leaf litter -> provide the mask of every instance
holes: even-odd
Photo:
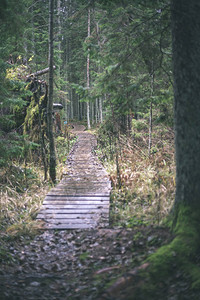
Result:
[[[113,299],[112,292],[110,295],[107,291],[112,291],[112,285],[121,280],[125,274],[131,274],[135,268],[141,265],[149,253],[153,253],[160,246],[170,241],[171,236],[167,229],[148,226],[142,227],[125,229],[121,228],[116,228],[85,230],[78,230],[44,231],[31,240],[30,237],[22,237],[16,241],[11,241],[7,243],[7,250],[13,258],[9,264],[5,262],[1,264],[0,275],[0,299],[74,299],[88,300],[89,299]],[[114,289],[114,299],[126,299],[126,293],[122,295]],[[169,298],[161,298],[164,299],[179,299],[181,298],[172,298],[174,290],[173,284],[170,281]],[[184,281],[181,281],[182,287],[179,287],[179,292],[182,288],[184,295],[188,287]],[[180,299],[189,299],[184,296]]]

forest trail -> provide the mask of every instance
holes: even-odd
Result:
[[[108,228],[104,228],[108,225],[110,183],[106,172],[91,151],[96,144],[95,136],[83,131],[84,127],[76,126],[72,131],[78,135],[78,139],[71,152],[67,161],[68,171],[60,182],[46,197],[41,211],[39,215],[45,222],[46,230],[38,231],[34,237],[25,234],[7,240],[7,249],[10,261],[0,261],[0,300],[97,300],[128,300],[141,281],[137,271],[149,254],[155,252],[157,248],[171,240],[171,235],[168,229],[150,226],[136,226],[132,228],[121,228],[111,223]],[[181,276],[179,270],[175,270],[168,281],[161,286],[155,294],[153,299],[161,299],[165,300],[174,299],[174,290],[179,291],[180,298],[185,300],[196,299],[191,293],[186,293],[189,289],[187,280]],[[75,212],[79,212],[82,218],[77,218]],[[133,296],[131,299],[140,299]]]
[[[95,136],[85,131],[85,127],[82,125],[73,124],[72,132],[77,135],[77,140],[67,160],[67,171],[63,176],[62,180],[53,188],[50,191],[45,198],[42,206],[37,218],[44,221],[44,227],[47,229],[76,229],[99,228],[105,227],[109,225],[109,208],[111,184],[106,171],[93,153],[93,150],[97,143]]]

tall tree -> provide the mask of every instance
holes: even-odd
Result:
[[[53,182],[55,183],[56,179],[56,159],[55,148],[53,130],[53,120],[52,116],[53,108],[53,57],[54,51],[53,40],[54,36],[53,32],[54,26],[54,0],[49,0],[49,93],[47,109],[48,132],[49,143],[50,155],[49,174],[52,181]]]
[[[189,2],[186,0],[171,0],[173,60],[174,86],[174,94],[175,102],[174,106],[175,116],[175,137],[176,159],[176,187],[175,208],[173,218],[173,232],[175,237],[171,243],[162,247],[147,260],[151,263],[148,270],[155,285],[159,286],[159,280],[163,281],[173,273],[175,264],[183,274],[187,274],[192,282],[192,287],[200,290],[200,270],[196,260],[199,254],[200,240],[200,223],[199,219],[200,209],[200,203],[199,199],[200,191],[200,186],[199,182],[200,178],[200,154],[199,150],[200,146],[200,140],[199,136],[200,126],[200,103],[199,99],[200,89],[200,22],[199,16],[200,8],[200,4],[199,0],[192,0]],[[156,299],[154,298],[148,297],[148,299]]]
[[[87,62],[87,85],[88,93],[89,95],[90,83],[90,49],[88,49]],[[90,103],[88,98],[87,105],[87,126],[89,130],[90,128]],[[88,38],[90,37],[91,25],[91,16],[90,7],[88,10]]]
[[[199,182],[200,178],[200,170],[199,166],[200,162],[200,140],[199,136],[200,126],[200,103],[199,99],[200,87],[200,35],[199,37],[200,23],[199,15],[200,9],[200,2],[197,0],[193,0],[189,2],[185,0],[179,1],[172,0],[172,7],[173,43],[174,79],[175,111],[176,156],[177,175],[176,200],[176,205],[181,204],[200,207],[199,194],[200,196],[200,186]]]

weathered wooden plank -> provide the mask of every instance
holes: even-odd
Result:
[[[88,205],[91,204],[95,204],[99,206],[103,205],[104,204],[109,204],[109,202],[107,201],[102,201],[104,200],[100,201],[75,201],[77,200],[71,201],[67,201],[67,203],[62,201],[53,201],[49,202],[44,200],[43,204],[46,205],[50,204],[51,205],[60,205],[58,204],[62,205],[66,203],[67,204],[73,204],[80,205],[84,204],[84,203]]]
[[[109,204],[107,205],[79,205],[57,204],[52,204],[54,205],[48,204],[44,204],[46,205],[42,205],[41,209],[44,210],[54,209],[56,210],[60,209],[73,210],[73,209],[77,210],[77,209],[81,211],[84,210],[93,210],[100,211],[98,210],[107,211],[109,210]]]
[[[109,187],[111,185],[109,181],[102,181],[82,180],[76,181],[69,179],[63,179],[59,185],[59,186],[62,185],[66,185],[67,187],[67,184],[75,185],[76,186],[83,185],[87,186],[89,183],[91,186],[95,186],[98,185],[96,186],[102,185],[104,188],[104,185],[108,185]]]
[[[88,200],[92,198],[106,198],[110,199],[110,193],[108,194],[87,194],[89,195],[85,194],[87,195],[81,194],[83,195],[79,194],[78,195],[74,194],[76,195],[70,194],[72,195],[68,194],[50,194],[50,193],[45,196],[49,198],[54,197],[65,197],[70,198],[71,196],[74,200],[74,198],[80,199],[81,198],[87,198],[88,196]]]
[[[76,215],[80,217],[81,217],[87,214],[90,215],[97,215],[108,214],[109,212],[109,210],[107,209],[94,209],[96,210],[88,209],[69,209],[61,208],[63,209],[57,208],[43,208],[43,206],[39,212],[39,214],[48,215],[46,214],[57,215]]]
[[[98,184],[100,185],[94,184],[96,185],[84,184],[73,184],[67,183],[69,184],[65,183],[67,184],[62,183],[64,184],[58,186],[57,188],[56,186],[56,189],[61,190],[61,189],[68,190],[85,190],[92,191],[90,190],[99,191],[101,190],[102,191],[105,189],[109,190],[110,187],[109,187],[107,183],[103,184]]]
[[[109,197],[97,197],[93,196],[89,197],[85,196],[86,197],[82,196],[78,197],[73,197],[65,195],[62,196],[58,195],[47,195],[45,198],[45,200],[52,201],[52,200],[57,201],[57,200],[62,201],[109,201]]]
[[[52,190],[52,194],[53,193],[57,192],[58,193],[60,192],[65,193],[69,191],[73,192],[73,191],[78,194],[82,193],[85,194],[90,194],[90,195],[94,193],[99,194],[103,192],[106,194],[106,191],[108,195],[109,194],[109,190],[107,187],[107,189],[105,188],[104,190],[100,189],[94,189],[87,187],[89,188],[79,188],[81,187],[74,189],[73,187],[71,188],[66,187],[66,189],[63,185],[63,187],[58,187]]]
[[[62,204],[66,202],[66,204],[100,204],[100,205],[104,203],[104,204],[108,204],[109,202],[110,201],[106,199],[102,200],[100,199],[95,200],[91,199],[91,200],[84,199],[70,198],[71,199],[66,198],[62,197],[64,198],[45,198],[45,201],[44,199],[43,204],[50,203],[48,204],[53,203],[52,201],[59,203],[57,204]]]
[[[58,209],[60,208],[56,209],[57,208],[51,209],[43,209],[43,206],[42,208],[39,212],[40,214],[44,214],[46,213],[51,214],[49,213],[54,214],[80,214],[78,215],[85,214],[95,214],[98,212],[94,209],[80,209],[80,211],[77,207],[77,209]],[[97,213],[100,213],[100,211],[105,212],[109,210],[107,210],[99,209],[99,212]]]
[[[57,224],[52,224],[48,223],[50,224],[46,224],[45,228],[48,229],[57,229],[61,230],[70,229],[88,229],[96,227],[93,225],[95,224],[63,224],[55,225]]]
[[[51,203],[45,202],[42,207],[46,208],[50,206],[50,205],[55,207],[55,209],[58,209],[60,205],[61,207],[62,208],[71,209],[67,207],[72,204],[73,204],[74,208],[75,209],[79,209],[77,208],[84,209],[92,209],[94,210],[99,208],[97,207],[104,207],[101,209],[108,209],[109,207],[109,203],[106,205],[101,204],[103,203],[96,203],[97,206],[93,208],[89,205],[88,204],[83,206],[82,204],[84,203],[68,203],[56,202],[58,203],[53,202],[53,204]]]
[[[110,191],[107,192],[103,191],[101,192],[103,193],[97,192],[97,193],[86,191],[86,192],[67,190],[66,191],[60,190],[52,190],[46,195],[49,196],[62,196],[79,197],[94,197],[92,196],[98,197],[102,195],[105,197],[110,197]]]
[[[45,221],[50,224],[96,224],[97,222],[96,220],[90,219],[85,219],[87,218],[83,219],[54,219],[56,218],[50,219],[46,218]]]
[[[109,209],[109,203],[107,204],[95,204],[97,205],[89,204],[73,204],[73,205],[65,203],[64,204],[52,203],[54,204],[45,203],[47,204],[43,204],[42,207],[44,209],[48,209],[52,208],[59,209],[57,208],[64,209],[75,209],[79,208],[80,210],[85,209],[97,209],[95,210],[104,209]]]
[[[82,214],[78,214],[78,212],[77,212],[73,214],[59,213],[48,213],[42,212],[38,214],[37,218],[42,219],[61,219],[70,221],[72,219],[81,220],[90,219],[97,220],[102,216],[106,217],[105,218],[109,216],[110,215],[105,213],[99,214],[95,213],[91,214],[87,213]]]

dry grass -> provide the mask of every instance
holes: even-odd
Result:
[[[119,173],[117,176],[116,166],[116,162],[104,162],[109,173],[113,188],[112,194],[111,215],[112,224],[122,226],[131,226],[143,224],[161,224],[170,211],[174,203],[175,183],[174,143],[174,135],[172,130],[161,125],[154,128],[152,151],[150,157],[148,154],[148,134],[147,127],[143,126],[140,130],[135,129],[133,134],[129,137],[121,136],[118,146]]]
[[[23,166],[16,163],[14,168],[6,169],[1,171],[0,196],[0,208],[1,216],[0,214],[1,228],[0,226],[2,232],[16,232],[17,228],[25,230],[29,227],[30,229],[34,227],[38,228],[40,227],[34,219],[40,207],[45,196],[49,189],[48,183],[43,181],[43,173],[40,167],[34,167],[32,163],[26,166],[26,172],[28,173],[25,178],[25,172]]]
[[[29,158],[30,161],[34,161],[34,163],[26,162],[26,166],[23,161],[13,161],[9,168],[1,169],[0,174],[0,232],[7,233],[12,235],[23,234],[27,233],[31,234],[41,228],[41,222],[35,220],[37,213],[40,208],[45,197],[51,187],[50,183],[44,181],[44,172],[42,166],[41,158],[37,155],[32,153]],[[69,134],[67,139],[63,136],[56,137],[57,155],[57,175],[58,181],[62,178],[62,174],[67,171],[65,163],[67,156],[75,141],[74,135]]]

